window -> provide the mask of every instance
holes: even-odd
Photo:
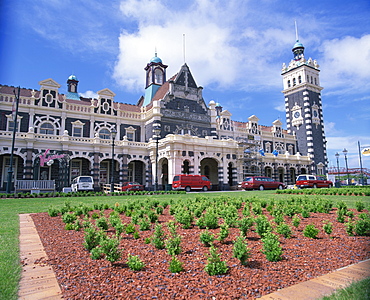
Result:
[[[76,137],[81,137],[82,135],[82,128],[80,127],[73,127],[73,136]]]
[[[83,135],[83,129],[84,123],[80,122],[82,121],[76,120],[78,121],[72,122],[72,136],[77,137],[82,137]]]
[[[38,133],[43,134],[53,135],[54,133],[54,128],[53,124],[49,123],[50,122],[47,122],[43,123],[40,127],[40,132]]]
[[[160,84],[164,83],[163,82],[163,74],[162,70],[161,70],[157,68],[155,71],[155,83]]]
[[[46,103],[48,103],[48,104],[52,103],[53,99],[53,96],[51,94],[47,94],[45,98]]]
[[[288,88],[290,88],[291,87],[291,83],[289,79],[288,81]]]
[[[300,84],[302,82],[301,77],[300,75],[298,78],[298,83]]]
[[[125,128],[127,140],[130,141],[136,141],[135,137],[135,133],[136,129],[134,127],[130,126],[131,127]]]
[[[297,79],[293,78],[293,86],[297,85],[296,84],[296,80]]]
[[[127,133],[127,140],[130,141],[134,141],[134,134],[132,132],[128,132],[130,133]]]
[[[111,139],[111,132],[106,128],[104,128],[100,130],[99,134],[99,138],[102,139]]]
[[[103,111],[107,112],[109,109],[109,103],[108,102],[104,102],[102,107]]]

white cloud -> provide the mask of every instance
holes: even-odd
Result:
[[[325,69],[327,71],[321,75],[322,80],[328,88],[340,87],[342,94],[344,86],[350,92],[360,89],[362,90],[370,88],[369,82],[370,76],[370,33],[359,38],[348,36],[338,39],[328,40],[324,42],[322,46],[323,58],[321,64],[321,69]]]
[[[129,0],[121,2],[121,9],[123,16],[137,23],[137,31],[122,31],[119,38],[119,54],[114,71],[114,77],[118,83],[131,90],[142,90],[144,83],[144,71],[137,66],[145,67],[154,53],[154,49],[158,49],[158,55],[169,67],[167,71],[168,77],[176,73],[184,62],[183,43],[183,34],[186,34],[185,49],[185,59],[192,71],[198,85],[206,86],[213,88],[228,89],[232,83],[233,88],[241,90],[254,89],[263,89],[267,86],[281,87],[281,79],[270,69],[280,70],[281,63],[275,63],[273,53],[281,53],[281,48],[287,41],[292,42],[287,31],[278,24],[277,28],[267,29],[259,27],[255,21],[260,19],[261,15],[254,15],[249,9],[249,2],[237,1],[226,2],[205,0],[196,0],[179,11],[159,0]]]
[[[93,98],[97,99],[98,98],[98,94],[96,92],[89,90],[87,91],[79,94],[83,97],[86,98]]]

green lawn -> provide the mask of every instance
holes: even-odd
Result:
[[[25,213],[29,213],[46,212],[50,206],[58,207],[62,207],[67,200],[72,202],[89,204],[92,205],[96,203],[106,203],[112,206],[117,202],[121,202],[127,199],[145,198],[164,199],[194,198],[197,193],[190,193],[181,195],[171,194],[167,195],[123,196],[78,197],[72,198],[32,198],[10,199],[0,199],[0,295],[0,299],[8,300],[17,299],[18,283],[20,278],[21,268],[19,260],[19,219],[18,214]],[[239,192],[201,193],[202,195],[210,197],[216,197],[220,195],[236,197],[249,197],[256,196],[260,198],[271,199],[290,199],[293,197],[302,197],[301,195],[274,194],[274,191],[249,191],[245,192],[241,191]],[[330,199],[335,203],[341,200],[346,202],[349,208],[355,208],[355,202],[361,200],[365,203],[366,210],[370,207],[370,197],[366,196],[334,196],[324,195],[316,196],[312,195],[304,197],[317,197],[323,199]]]

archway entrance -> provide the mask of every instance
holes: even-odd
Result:
[[[270,167],[266,167],[265,170],[265,175],[268,177],[272,178],[272,168]]]
[[[145,178],[145,166],[143,162],[142,161],[134,160],[135,161],[131,161],[128,165],[128,181],[131,182],[137,182],[145,186],[146,185]]]
[[[208,177],[212,184],[212,189],[219,189],[219,184],[218,169],[218,165],[217,161],[211,158],[206,158],[201,161],[200,166],[200,174]]]

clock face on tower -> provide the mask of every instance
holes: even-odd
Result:
[[[298,112],[297,110],[294,114],[294,118],[299,118],[300,114],[299,110]]]

